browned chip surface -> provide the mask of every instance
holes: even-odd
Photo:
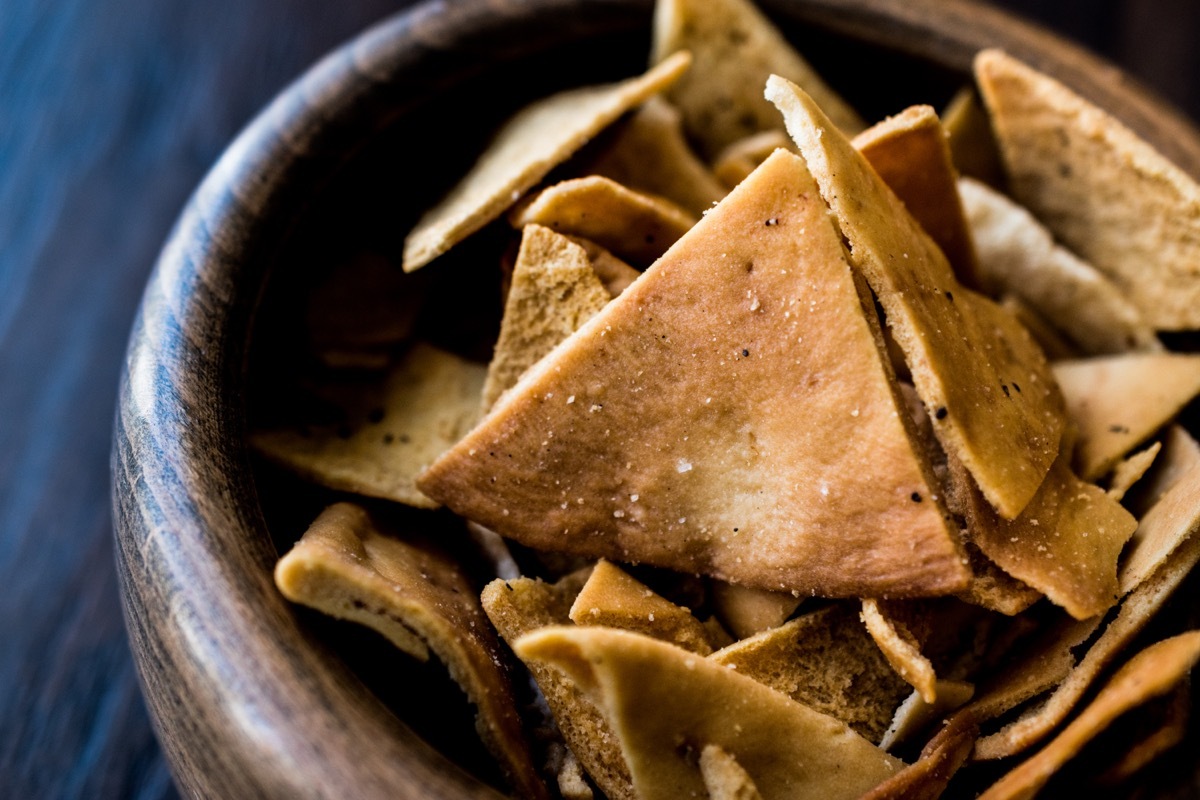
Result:
[[[695,55],[694,67],[666,94],[682,111],[688,136],[699,145],[705,158],[712,159],[729,144],[759,131],[780,128],[779,117],[762,97],[762,86],[770,74],[781,74],[807,89],[840,127],[852,134],[866,127],[857,113],[828,86],[773,25],[749,0],[659,0],[656,7],[651,61],[655,63],[682,49]]]
[[[963,588],[968,577],[921,457],[914,450],[835,229],[800,158],[780,150],[707,216],[630,288],[529,372],[475,431],[422,475],[421,488],[463,515],[530,546],[653,564],[767,588],[835,595],[944,593]]]
[[[1200,630],[1173,637],[1149,647],[1135,656],[1119,670],[1091,703],[1044,749],[1009,773],[981,796],[981,800],[1024,800],[1034,797],[1059,768],[1081,750],[1083,746],[1125,712],[1171,690],[1185,678],[1200,657]]]
[[[1171,330],[1200,327],[1200,185],[1116,120],[1059,83],[998,50],[984,50],[975,59],[976,78],[990,112],[1014,197],[1050,228],[1056,238],[1114,280],[1155,328]]]
[[[880,750],[840,722],[804,706],[734,671],[681,649],[638,634],[597,627],[551,627],[532,632],[516,642],[513,648],[523,659],[561,669],[607,713],[627,759],[634,784],[642,800],[675,800],[680,797],[705,796],[705,786],[694,754],[712,743],[736,759],[766,800],[802,797],[853,798],[890,776],[903,764]]]
[[[669,103],[658,96],[648,100],[619,127],[605,147],[585,168],[588,173],[602,175],[633,189],[667,198],[693,214],[701,214],[725,196],[727,189],[689,147],[683,132],[681,113]]]
[[[545,189],[512,212],[509,220],[516,228],[536,223],[561,233],[587,239],[642,267],[648,266],[694,225],[698,218],[663,198],[634,191],[605,177],[589,176],[560,182]]]
[[[958,174],[952,162],[946,135],[936,113],[930,106],[914,106],[867,129],[854,138],[852,144],[865,158],[943,252],[961,284],[982,291],[984,286],[978,260],[957,187]]]
[[[707,655],[712,652],[705,629],[687,608],[675,605],[607,560],[601,559],[596,565],[591,575],[572,605],[569,614],[571,620],[580,625],[597,625],[633,631],[665,641],[700,655]]]
[[[484,410],[490,408],[501,394],[513,385],[524,372],[607,304],[611,298],[592,267],[585,250],[565,237],[539,225],[527,225],[524,230],[521,246],[513,273],[501,327],[482,393]]]
[[[1136,306],[1131,303],[1122,289],[1096,269],[1053,241],[1051,233],[1025,209],[1003,195],[979,182],[964,178],[958,184],[969,221],[985,280],[998,291],[1014,294],[1031,307],[1043,319],[1051,322],[1087,354],[1119,353],[1129,350],[1161,350],[1162,346]]]
[[[863,626],[853,605],[839,604],[797,618],[777,627],[739,641],[712,654],[710,659],[758,681],[816,710],[841,720],[870,741],[878,743],[891,722],[894,710],[908,692],[908,685],[892,668]]]
[[[1057,454],[1064,424],[1062,401],[1043,355],[1023,328],[1012,317],[988,299],[962,287],[955,279],[945,258],[865,160],[805,93],[785,80],[772,75],[766,93],[782,110],[789,131],[804,155],[851,248],[851,262],[864,275],[886,313],[888,324],[910,367],[918,394],[934,419],[934,428],[945,450],[964,462],[987,498],[1005,518],[1015,518],[1035,494]]]
[[[1054,373],[1065,397],[1071,417],[1080,428],[1074,459],[1076,469],[1085,480],[1094,480],[1104,475],[1128,452],[1170,421],[1200,390],[1200,355],[1169,353],[1134,353],[1107,357],[1058,362],[1054,366]]]
[[[378,522],[359,506],[343,502],[327,508],[275,568],[275,583],[288,599],[342,619],[354,621],[378,631],[404,651],[424,660],[432,649],[477,709],[477,729],[508,778],[526,797],[547,797],[547,792],[531,760],[499,644],[475,596],[475,591],[454,560],[426,542],[400,540],[384,533]]]
[[[424,214],[405,240],[403,266],[407,272],[420,268],[503,213],[513,202],[617,118],[674,82],[687,70],[691,59],[687,53],[676,53],[639,77],[616,84],[578,89],[560,93],[532,104],[510,119],[496,134],[489,147],[459,184],[437,205]]]
[[[479,400],[487,368],[419,342],[393,367],[381,384],[365,391],[355,386],[351,405],[345,409],[347,420],[343,423],[294,429],[265,430],[252,435],[252,445],[268,458],[317,483],[343,491],[391,500],[421,508],[434,508],[438,504],[415,487],[415,476],[468,431],[479,415]]]
[[[632,786],[627,764],[603,710],[560,670],[542,661],[526,659],[518,653],[538,684],[568,746],[600,789],[613,800],[639,800]],[[527,578],[508,581],[496,580],[486,586],[481,598],[483,608],[503,640],[511,646],[523,635],[547,626],[569,624],[569,609],[591,571],[583,570],[563,578],[553,585]]]

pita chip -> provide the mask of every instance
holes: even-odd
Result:
[[[703,796],[706,790],[696,757],[707,745],[716,745],[733,757],[746,772],[765,800],[800,797],[854,798],[894,773],[903,763],[886,754],[846,726],[732,670],[658,640],[625,631],[595,627],[550,627],[535,631],[519,639],[513,647],[522,659],[562,670],[606,712],[628,762],[634,785],[642,800],[672,800],[685,795]],[[794,758],[798,747],[805,758]]]
[[[782,75],[804,87],[844,131],[854,134],[866,127],[856,112],[822,80],[766,17],[748,0],[658,0],[655,12],[651,60],[654,64],[683,49],[695,55],[694,67],[673,86],[666,96],[681,110],[688,137],[700,147],[702,157],[711,160],[727,146],[751,134],[780,127],[778,116],[761,95],[763,84],[772,73]]]
[[[710,744],[705,746],[701,752],[699,762],[702,777],[710,800],[763,800],[749,775],[737,762],[735,758],[718,746]]]
[[[849,244],[851,264],[863,274],[886,314],[888,326],[904,353],[918,393],[934,420],[934,429],[945,450],[965,464],[991,504],[1007,519],[1015,518],[1036,493],[1057,454],[1064,423],[1062,400],[1043,355],[1026,331],[1004,310],[958,283],[942,253],[866,161],[801,89],[776,75],[767,84],[767,96],[776,103]]]
[[[1143,480],[1134,486],[1125,504],[1140,518],[1151,508],[1185,475],[1200,462],[1200,444],[1179,424],[1171,424],[1162,435],[1162,450]]]
[[[698,216],[723,198],[728,190],[690,148],[684,136],[681,113],[661,97],[651,97],[614,131],[599,154],[588,162],[582,171],[588,174],[602,175],[634,190],[663,197]]]
[[[1015,294],[1046,320],[1050,320],[1085,353],[1095,355],[1137,350],[1161,350],[1162,346],[1136,306],[1131,303],[1123,289],[1096,269],[1053,241],[1051,233],[1026,210],[1003,195],[979,182],[963,177],[958,185],[986,280],[998,290]]]
[[[973,684],[964,681],[938,680],[936,686],[936,701],[931,704],[926,702],[918,691],[913,692],[897,707],[891,723],[879,743],[880,747],[889,751],[896,745],[911,739],[934,722],[969,702],[974,694],[975,688]]]
[[[919,692],[924,701],[931,704],[937,702],[937,676],[933,664],[921,651],[921,642],[900,617],[890,611],[887,605],[873,598],[863,598],[861,618],[867,630],[898,675]]]
[[[606,249],[589,240],[578,237],[567,237],[584,249],[598,278],[612,298],[619,295],[642,273]]]
[[[1001,187],[1004,182],[1003,167],[989,118],[973,86],[964,86],[952,98],[941,115],[953,161],[960,173],[994,187]]]
[[[979,730],[976,723],[969,715],[958,715],[951,718],[925,745],[916,762],[907,766],[890,778],[862,796],[859,800],[936,800],[942,795],[953,776],[970,755]]]
[[[1117,672],[1091,703],[1045,748],[1010,772],[980,796],[982,800],[1023,800],[1034,797],[1063,764],[1077,754],[1083,746],[1127,711],[1172,690],[1187,677],[1200,656],[1200,631],[1191,631],[1150,646],[1135,656]]]
[[[991,117],[1014,198],[1048,226],[1058,240],[1111,278],[1154,327],[1163,331],[1200,328],[1200,185],[1121,123],[1058,82],[998,50],[984,50],[975,59],[976,78]]]
[[[520,228],[532,223],[543,225],[561,233],[590,240],[619,256],[643,267],[653,263],[672,244],[692,227],[698,218],[663,198],[634,191],[601,175],[563,181],[548,187],[513,210],[508,218],[514,226]]]
[[[500,128],[486,151],[466,175],[441,202],[424,214],[404,242],[403,269],[410,272],[423,266],[493,220],[497,219],[521,196],[596,135],[625,113],[673,83],[688,69],[691,59],[688,53],[675,53],[641,76],[620,83],[570,90],[545,98],[520,111]]]
[[[935,111],[929,106],[917,105],[874,125],[856,136],[852,142],[945,255],[960,283],[981,292],[985,285],[957,186],[958,174],[952,161],[946,134]]]
[[[1117,463],[1111,472],[1107,491],[1110,497],[1119,502],[1123,499],[1126,493],[1143,477],[1153,464],[1162,447],[1162,442],[1153,442],[1147,447],[1123,459]]]
[[[712,584],[712,602],[717,616],[735,637],[742,639],[783,624],[800,605],[801,599],[789,593],[755,589],[715,580]]]
[[[275,569],[275,583],[288,599],[341,619],[360,623],[380,633],[406,653],[426,661],[431,649],[477,708],[476,728],[513,786],[533,799],[549,797],[530,756],[499,643],[476,598],[475,590],[454,560],[430,543],[419,539],[403,540],[388,534],[376,519],[360,506],[342,502],[326,509]]]
[[[926,464],[911,439],[838,236],[801,159],[782,150],[770,158],[626,291],[528,372],[482,423],[420,478],[421,489],[466,517],[530,546],[661,566],[761,588],[841,596],[937,594],[956,591],[967,583],[956,534],[949,530]]]
[[[728,189],[732,189],[749,175],[777,149],[794,150],[794,144],[783,129],[772,129],[750,135],[731,144],[721,151],[715,159],[713,170],[716,175]]]
[[[1074,464],[1082,479],[1094,480],[1106,474],[1122,457],[1165,425],[1200,392],[1200,355],[1169,353],[1135,353],[1059,362],[1054,365],[1054,373],[1066,400],[1070,415],[1080,428],[1074,456]]]
[[[592,779],[606,796],[615,800],[640,800],[633,788],[627,764],[602,708],[589,698],[571,678],[555,667],[540,660],[530,660],[517,653],[530,672],[544,696],[565,742]],[[511,646],[525,634],[549,626],[570,624],[569,611],[591,572],[589,568],[571,574],[552,584],[526,577],[511,581],[495,580],[484,588],[481,598],[482,607],[502,639]]]
[[[482,393],[484,410],[490,408],[501,394],[515,384],[523,373],[606,305],[612,298],[599,279],[584,249],[567,238],[544,227],[532,224],[525,227],[507,298],[499,334]]]
[[[712,652],[704,626],[688,610],[667,600],[607,560],[600,559],[570,609],[569,616],[577,625],[597,625],[633,631],[668,642],[691,652],[704,656]]]
[[[811,708],[841,720],[870,741],[878,742],[891,721],[894,710],[908,691],[908,685],[890,665],[863,626],[854,607],[848,604],[837,604],[789,621],[780,626],[741,640],[711,654],[710,659],[768,686]]]
[[[479,400],[487,368],[421,342],[413,346],[379,383],[364,392],[362,385],[349,387],[345,393],[345,421],[337,424],[260,431],[251,436],[252,445],[264,456],[314,482],[338,490],[391,500],[419,508],[435,508],[438,504],[416,488],[414,477],[469,430],[479,415]]]

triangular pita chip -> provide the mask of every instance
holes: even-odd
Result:
[[[527,797],[544,798],[549,796],[532,763],[499,643],[477,600],[475,590],[455,561],[431,543],[417,539],[403,540],[387,534],[376,519],[360,506],[341,502],[326,509],[275,567],[275,583],[287,598],[330,615],[362,624],[384,635],[404,651],[424,661],[432,649],[477,709],[476,729],[513,785]]]
[[[499,335],[482,393],[484,410],[490,408],[501,394],[513,385],[524,372],[604,307],[612,298],[597,276],[584,249],[563,236],[539,225],[529,225],[524,228],[521,247],[513,273]]]
[[[674,604],[607,560],[600,559],[570,609],[569,616],[578,625],[597,625],[632,631],[668,642],[699,655],[707,655],[712,652],[705,629],[688,609]]]
[[[403,260],[404,271],[415,271],[504,213],[513,202],[620,116],[673,83],[686,71],[691,60],[687,53],[678,53],[663,61],[642,76],[619,83],[562,92],[528,106],[506,122],[468,174],[437,205],[425,213],[405,240]]]
[[[699,761],[702,778],[710,800],[761,800],[761,796],[749,775],[737,762],[735,758],[718,746],[710,744],[703,748]]]
[[[560,233],[587,239],[640,266],[648,266],[660,256],[697,221],[696,217],[663,198],[634,191],[600,175],[563,181],[548,187],[513,210],[508,219],[517,228],[533,223],[543,225]]]
[[[684,135],[680,112],[659,96],[648,100],[613,132],[601,151],[582,168],[581,172],[605,176],[632,189],[666,198],[693,214],[701,214],[725,196],[727,189],[691,149]]]
[[[919,691],[913,691],[897,708],[890,725],[879,742],[880,747],[889,751],[896,745],[907,741],[926,728],[936,720],[961,707],[972,699],[975,689],[973,684],[964,681],[938,680],[936,687],[936,701],[931,704],[926,702]]]
[[[1081,477],[1087,480],[1095,480],[1107,473],[1123,456],[1169,422],[1200,390],[1200,355],[1169,353],[1138,353],[1062,362],[1054,364],[1054,373],[1065,397],[1071,418],[1080,428],[1073,463]]]
[[[772,129],[748,136],[732,143],[720,152],[715,158],[713,170],[716,175],[728,189],[732,189],[749,175],[777,149],[794,150],[794,144],[783,129]]]
[[[541,690],[565,742],[600,789],[612,800],[639,800],[632,785],[627,764],[603,711],[563,672],[541,661],[530,661],[519,654]],[[591,570],[584,570],[567,576],[552,585],[529,577],[510,581],[496,580],[485,586],[481,598],[482,607],[501,637],[511,646],[523,635],[544,627],[569,623],[569,610]]]
[[[1004,178],[1003,167],[989,118],[973,86],[964,86],[952,98],[941,115],[953,161],[960,173],[995,187],[1003,185]]]
[[[737,639],[742,639],[778,626],[785,622],[801,603],[801,599],[788,592],[779,592],[750,588],[721,581],[713,581],[711,587],[712,593],[711,600],[717,616]]]
[[[765,588],[833,595],[946,593],[963,587],[967,574],[923,461],[915,451],[836,231],[800,158],[779,150],[624,293],[526,374],[480,426],[422,476],[420,487],[462,515],[530,546],[651,564]]]
[[[980,267],[957,187],[958,174],[953,164],[945,132],[935,111],[929,106],[917,105],[874,125],[856,136],[851,143],[866,159],[945,255],[959,281],[965,286],[980,291],[984,288]]]
[[[1054,80],[998,50],[984,50],[975,59],[976,78],[990,112],[1014,197],[1053,232],[1053,236],[1114,280],[1151,326],[1168,330],[1200,328],[1200,187],[1192,178],[1108,114]]]
[[[1117,353],[1129,350],[1161,350],[1162,346],[1138,309],[1128,300],[1124,291],[1096,269],[1053,241],[1051,234],[1027,211],[1003,195],[979,182],[964,177],[958,185],[974,236],[980,264],[987,280],[997,291],[1014,293],[1032,307],[1043,319],[1051,321],[1087,354]]]
[[[1110,497],[1119,503],[1128,491],[1143,477],[1153,464],[1162,447],[1162,442],[1152,442],[1149,446],[1126,457],[1116,464],[1111,473],[1107,491]]]
[[[1074,476],[1064,456],[1056,461],[1033,499],[1016,519],[1010,521],[1003,519],[975,492],[966,510],[971,540],[993,562],[1010,575],[1040,591],[1079,620],[1099,614],[1115,604],[1118,597],[1117,562],[1123,548],[1137,526],[1137,520],[1103,490]],[[962,474],[958,480],[969,484],[970,477]]]
[[[347,394],[344,422],[293,429],[265,430],[252,434],[251,442],[264,456],[317,483],[336,489],[395,501],[419,508],[435,508],[438,504],[415,487],[415,476],[468,431],[478,417],[480,396],[487,368],[420,342],[413,346],[378,385],[367,391],[356,385]]]
[[[521,658],[563,670],[607,713],[630,767],[633,782],[642,800],[672,800],[693,795],[703,797],[706,789],[695,758],[709,744],[720,746],[746,771],[765,800],[801,797],[854,798],[892,774],[902,765],[838,721],[798,703],[730,669],[649,637],[606,628],[553,627],[540,629],[519,639],[513,647]],[[804,758],[795,757],[798,748]]]
[[[892,719],[893,711],[908,691],[908,685],[892,668],[860,622],[856,608],[850,604],[837,604],[797,618],[778,627],[739,641],[714,653],[710,659],[767,685],[801,703],[843,721],[871,742],[878,742]]]
[[[1093,738],[1126,711],[1172,690],[1186,677],[1200,657],[1200,631],[1191,631],[1154,644],[1139,653],[1120,669],[1089,705],[1045,748],[1010,772],[980,796],[980,800],[1012,800],[1030,798],[1054,775],[1063,764],[1075,755]]]
[[[1006,519],[1016,517],[1035,494],[1057,453],[1064,423],[1061,398],[1042,354],[1017,321],[989,300],[959,285],[943,255],[865,160],[802,90],[776,75],[767,84],[767,95],[782,111],[789,131],[804,155],[851,248],[851,263],[864,274],[887,316],[888,325],[906,357],[919,395],[934,419],[934,428],[945,450],[966,464],[987,498]]]
[[[856,112],[822,80],[766,17],[748,0],[657,0],[651,60],[654,64],[683,49],[695,54],[694,68],[670,89],[666,96],[681,109],[689,137],[699,146],[705,158],[712,159],[727,146],[751,134],[780,127],[778,116],[760,94],[768,75],[781,74],[807,89],[841,128],[852,135],[866,127]]]

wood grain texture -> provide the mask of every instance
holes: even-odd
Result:
[[[0,5],[0,488],[0,687],[0,794],[15,797],[162,797],[174,794],[138,694],[118,606],[112,555],[107,464],[114,391],[131,319],[152,261],[187,195],[236,130],[292,76],[346,36],[404,4],[406,0],[294,0],[286,4],[263,0],[62,0],[11,0]],[[1187,0],[1076,0],[1060,3],[1002,0],[1116,58],[1171,99],[1200,116],[1199,50],[1192,45],[1200,31],[1200,6]],[[271,733],[246,705],[241,722],[270,740]],[[182,688],[167,686],[176,699],[163,702],[163,713],[190,703]],[[174,606],[150,604],[146,612],[191,620]],[[569,37],[596,20],[586,15],[562,26]],[[440,61],[426,64],[426,78],[455,58],[442,51]],[[191,624],[178,635],[194,642],[206,628]],[[137,553],[152,553],[175,534],[166,533]],[[492,3],[503,14],[513,3]]]

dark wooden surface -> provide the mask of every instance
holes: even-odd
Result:
[[[0,7],[0,794],[7,797],[164,797],[174,792],[140,700],[118,604],[112,554],[108,466],[115,388],[130,321],[154,257],[187,195],[229,139],[269,97],[316,57],[363,26],[406,4],[403,0],[89,0],[6,0]],[[1193,0],[1007,0],[1003,3],[1054,25],[1114,58],[1193,115],[1200,118],[1200,59],[1194,44],[1200,34],[1200,5]]]

